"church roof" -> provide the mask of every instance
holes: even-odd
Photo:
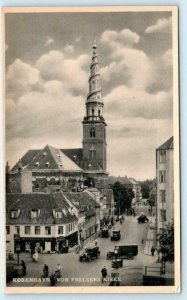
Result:
[[[73,161],[73,156],[75,153],[79,159],[81,156],[81,151],[79,151],[83,149],[64,149],[62,150],[49,145],[47,145],[41,150],[42,149],[38,150],[35,149],[27,151],[26,153],[20,160],[24,169],[29,170],[38,169],[36,170],[43,169],[54,169],[66,171],[81,171],[81,169],[78,165],[76,161]],[[13,172],[17,171],[18,167],[18,162],[17,162],[11,171]],[[79,150],[77,151],[72,152],[74,151],[73,150]],[[64,150],[68,150],[69,151],[64,151]]]
[[[174,141],[173,136],[169,139],[159,147],[158,146],[157,150],[164,150],[173,149],[174,145]]]
[[[38,152],[37,154],[26,167],[25,169],[29,170],[38,169],[56,169],[66,171],[81,171],[80,167],[75,163],[59,149],[56,148],[49,145],[46,145],[43,149]]]
[[[40,150],[38,149],[30,149],[32,150],[28,150],[23,156],[20,160],[22,164],[22,166],[23,168],[29,164],[37,154]],[[13,172],[15,172],[18,168],[19,160],[13,167],[11,170]]]

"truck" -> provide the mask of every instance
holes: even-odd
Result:
[[[107,252],[107,259],[133,259],[138,253],[138,245],[134,244],[130,244],[132,245],[115,245],[114,251],[111,251]]]
[[[120,230],[113,230],[111,238],[111,241],[116,241],[120,240],[121,237]]]

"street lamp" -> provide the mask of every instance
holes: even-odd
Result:
[[[17,264],[19,267],[19,260],[20,248],[20,244],[18,241],[15,246],[15,251],[17,254]]]

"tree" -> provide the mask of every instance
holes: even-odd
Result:
[[[174,224],[172,223],[168,223],[166,226],[166,230],[165,230],[160,234],[158,236],[159,246],[160,244],[159,252],[163,253],[162,254],[162,260],[167,261],[174,261]]]
[[[124,210],[131,208],[132,199],[134,198],[134,193],[132,189],[130,188],[125,187],[123,184],[117,181],[112,186],[114,197],[114,201],[117,205],[116,204],[115,214],[119,215],[120,214],[124,212],[126,211]]]
[[[141,188],[142,194],[142,198],[144,199],[148,199],[149,197],[149,193],[150,183],[153,181],[151,180],[143,180],[145,181],[140,181]]]

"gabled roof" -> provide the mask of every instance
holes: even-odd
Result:
[[[68,210],[69,206],[64,200],[61,194],[53,193],[55,194],[39,193],[33,193],[29,194],[6,194],[6,222],[8,225],[15,224],[26,224],[30,225],[34,224],[36,225],[45,224],[49,225],[56,224],[66,224],[71,222],[77,220],[76,215],[71,215],[67,210],[65,215],[63,209]],[[40,210],[39,218],[31,218],[31,214],[30,214],[32,210]],[[20,210],[19,217],[12,219],[11,216],[11,210]],[[62,218],[55,218],[53,214],[53,210],[60,210],[62,213]]]
[[[174,145],[174,141],[173,136],[169,139],[159,147],[158,146],[157,150],[164,150],[173,149]]]
[[[25,169],[28,170],[38,170],[43,169],[41,170],[54,169],[66,171],[81,171],[80,167],[75,163],[67,156],[60,150],[56,148],[49,145],[46,145],[43,149],[38,152],[37,154],[26,167]]]

